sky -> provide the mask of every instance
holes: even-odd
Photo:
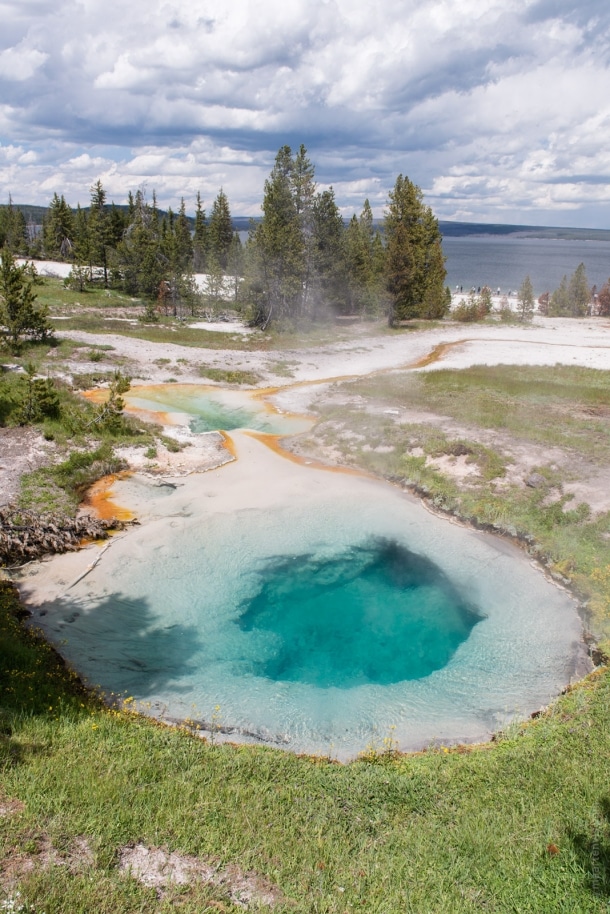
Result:
[[[90,186],[100,178],[111,200],[124,204],[129,190],[155,191],[160,205],[177,208],[183,196],[191,214],[198,190],[207,210],[222,186],[234,215],[259,215],[266,180],[280,145],[306,146],[321,190],[331,186],[346,218],[369,200],[376,216],[381,216],[398,173],[407,176],[423,189],[425,201],[441,220],[610,228],[610,4],[603,0],[379,0],[376,9],[370,0],[5,0],[0,0],[0,202],[48,204],[55,191],[72,204],[88,204]]]

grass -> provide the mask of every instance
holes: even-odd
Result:
[[[538,444],[573,448],[590,458],[606,462],[610,456],[610,438],[608,434],[608,420],[610,416],[610,379],[607,372],[590,369],[559,366],[552,368],[497,366],[479,366],[463,371],[440,370],[421,373],[398,373],[355,382],[352,389],[371,397],[379,397],[386,403],[423,409],[483,428],[498,429]]]
[[[57,330],[78,330],[98,335],[115,334],[155,342],[210,349],[238,349],[244,351],[277,351],[319,347],[353,338],[354,329],[331,323],[304,323],[300,326],[269,329],[265,334],[259,331],[249,335],[235,334],[228,323],[226,332],[210,331],[189,326],[190,317],[184,321],[162,316],[157,324],[144,324],[139,319],[145,308],[145,300],[131,297],[112,289],[97,288],[81,292],[66,289],[62,280],[46,276],[36,288],[38,302],[48,306],[52,326]],[[365,323],[366,332],[390,332],[384,322]],[[415,330],[419,327],[413,322],[406,330]]]
[[[21,477],[20,505],[43,513],[48,511],[74,515],[86,489],[101,477],[125,469],[125,463],[114,455],[114,445],[152,446],[161,431],[132,417],[123,417],[111,427],[95,423],[95,406],[76,394],[73,388],[88,388],[103,381],[112,381],[115,372],[89,372],[76,377],[72,389],[60,380],[54,385],[59,401],[59,415],[40,418],[35,424],[46,440],[53,443],[53,461]],[[10,426],[20,423],[20,407],[25,391],[24,373],[7,372],[0,375],[0,425]],[[45,347],[29,347],[21,360],[24,364],[34,362],[37,372],[46,373],[45,355],[55,350]]]
[[[271,367],[274,375],[281,377],[289,378],[294,377],[294,368],[298,367],[298,363],[292,360],[280,359],[275,361]]]
[[[276,351],[320,347],[333,344],[342,339],[351,339],[353,334],[332,324],[304,328],[302,332],[297,330],[282,332],[271,330],[264,334],[260,332],[249,335],[221,332],[189,327],[188,323],[180,323],[174,319],[161,317],[157,324],[131,324],[113,317],[104,318],[97,313],[84,313],[71,316],[56,323],[54,329],[84,331],[94,334],[119,334],[123,336],[159,343],[168,343],[193,348],[238,350],[243,351]]]
[[[43,276],[36,285],[34,290],[37,298],[37,303],[48,307],[51,313],[55,315],[90,309],[101,310],[120,307],[134,311],[134,315],[144,309],[144,300],[137,298],[133,298],[117,291],[101,287],[91,287],[81,291],[72,290],[65,287],[61,278]]]
[[[103,477],[126,469],[126,463],[115,456],[110,441],[106,441],[94,449],[84,450],[72,450],[67,459],[55,465],[41,468],[23,476],[19,503],[22,507],[36,510],[42,513],[50,511],[71,516],[75,513],[87,490],[94,482]]]
[[[215,368],[205,365],[200,365],[198,369],[200,376],[206,379],[222,383],[255,386],[260,380],[260,375],[255,372],[251,371],[235,369],[223,369]]]
[[[494,748],[435,750],[403,758],[390,751],[370,752],[367,759],[344,766],[257,747],[214,745],[123,711],[104,709],[93,695],[84,692],[46,644],[18,623],[19,606],[9,585],[0,585],[0,625],[2,705],[0,735],[1,800],[20,800],[24,809],[0,818],[0,865],[31,860],[17,882],[23,901],[47,913],[113,912],[239,910],[220,887],[174,886],[163,899],[119,872],[116,861],[122,846],[139,842],[254,871],[279,887],[283,897],[274,910],[281,912],[462,912],[603,912],[610,896],[610,727],[610,675],[600,670],[561,699],[549,714],[507,734]],[[75,867],[42,864],[45,847],[67,856],[86,838],[93,860]]]

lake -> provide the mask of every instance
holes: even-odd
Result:
[[[513,236],[500,237],[471,235],[460,237],[444,237],[443,248],[446,256],[447,283],[453,291],[456,285],[463,286],[464,292],[472,287],[487,285],[495,292],[499,287],[503,293],[517,290],[526,276],[530,276],[536,297],[547,291],[552,292],[558,287],[564,275],[570,276],[582,261],[585,265],[589,283],[600,287],[610,278],[610,241],[548,239]]]
[[[517,233],[510,235],[465,235],[461,236],[445,235],[443,239],[443,249],[446,257],[447,283],[453,291],[456,285],[463,286],[464,292],[473,287],[488,285],[495,292],[499,286],[503,293],[517,290],[526,276],[530,276],[536,297],[547,291],[553,292],[559,285],[564,275],[570,276],[582,261],[585,265],[589,282],[599,288],[610,278],[610,241],[526,237]],[[242,231],[239,236],[244,244],[247,240],[248,232]]]

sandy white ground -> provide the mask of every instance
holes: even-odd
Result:
[[[114,346],[118,354],[133,360],[139,367],[136,377],[157,384],[167,379],[167,369],[154,364],[160,358],[201,360],[214,367],[239,368],[263,373],[266,377],[260,386],[265,386],[271,379],[279,387],[293,382],[324,379],[410,365],[426,356],[435,346],[451,343],[453,348],[443,353],[430,367],[466,368],[475,364],[551,365],[556,364],[575,365],[608,370],[610,366],[610,320],[602,318],[567,319],[535,317],[530,324],[506,326],[452,324],[415,334],[368,335],[366,325],[362,325],[352,341],[310,350],[304,349],[275,353],[253,352],[241,353],[235,350],[197,350],[169,344],[158,344],[115,336],[104,336],[104,341]],[[192,326],[244,336],[252,331],[243,325],[214,321],[201,321]],[[43,275],[67,277],[72,264],[36,260],[36,269]],[[274,366],[278,361],[294,363],[293,378],[275,375]],[[201,383],[200,373],[181,370],[181,381]],[[94,342],[91,334],[73,331],[65,335],[86,342]],[[467,293],[454,295],[453,306],[467,300]],[[207,280],[206,274],[196,274],[198,285],[203,288]],[[494,309],[499,309],[502,298],[496,295],[491,297]],[[508,301],[515,306],[514,296]]]
[[[48,276],[61,278],[65,278],[70,274],[73,264],[51,261],[37,260],[33,262],[39,275],[44,276]],[[15,261],[19,265],[33,261],[29,261],[19,258]]]
[[[535,317],[531,324],[507,326],[502,324],[470,325],[448,323],[420,332],[376,330],[367,324],[352,326],[350,339],[319,347],[277,352],[204,349],[127,338],[117,334],[103,336],[103,343],[114,346],[113,355],[127,360],[122,369],[133,377],[133,384],[162,383],[173,377],[183,383],[202,383],[201,366],[246,370],[259,376],[259,387],[278,388],[273,402],[282,410],[306,413],[328,386],[325,382],[338,378],[365,375],[371,372],[409,366],[418,371],[429,371],[438,368],[465,368],[476,364],[547,365],[560,364],[610,370],[610,320],[601,318],[569,319]],[[138,471],[181,475],[213,465],[218,459],[218,441],[214,436],[198,436],[189,447],[176,455],[160,445],[155,460],[146,459],[141,449],[127,450],[125,455]],[[6,501],[16,497],[19,474],[33,469],[40,464],[45,444],[41,439],[38,445],[9,449],[9,442],[0,441],[0,491],[6,492]],[[579,485],[579,492],[587,503],[610,507],[610,482],[597,468],[587,482]],[[64,331],[57,327],[56,334],[91,344],[100,343],[100,337],[84,332]],[[91,371],[91,366],[85,361],[57,367],[57,374],[69,375],[71,371]],[[540,464],[540,456],[531,449],[518,463]],[[112,370],[116,365],[101,361],[95,367],[101,371]],[[174,429],[171,434],[184,437],[189,431]],[[417,365],[433,354],[434,358],[426,365]],[[423,421],[419,415],[411,421]]]
[[[452,344],[448,350],[439,352],[434,362],[417,370],[429,370],[440,367],[465,368],[477,364],[548,365],[563,364],[610,370],[610,321],[602,318],[573,319],[536,317],[531,323],[520,325],[462,324],[450,323],[420,332],[375,333],[365,324],[354,328],[354,338],[321,347],[286,350],[279,352],[199,349],[166,343],[158,343],[104,334],[104,343],[112,345],[116,355],[125,357],[134,364],[130,370],[134,379],[154,383],[165,382],[178,364],[181,383],[202,383],[197,363],[219,368],[248,370],[261,375],[259,386],[290,386],[296,382],[321,381],[403,367],[414,367],[437,347]],[[88,343],[100,342],[97,336],[84,332],[58,330],[56,334]],[[290,364],[291,377],[286,378],[285,364]],[[159,366],[159,358],[170,362]]]

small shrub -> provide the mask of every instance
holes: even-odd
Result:
[[[200,365],[198,371],[201,376],[210,380],[230,384],[241,384],[250,386],[254,386],[260,380],[260,376],[255,372],[236,369],[224,369],[212,368],[205,365]]]
[[[484,287],[479,296],[475,295],[474,291],[471,291],[466,301],[462,301],[456,308],[451,311],[451,317],[456,320],[462,322],[473,322],[485,319],[491,310],[491,291],[488,287]]]
[[[34,365],[28,364],[26,371],[26,376],[23,382],[25,386],[22,390],[21,401],[18,414],[19,425],[27,425],[41,420],[45,418],[57,418],[60,413],[60,403],[58,394],[53,382],[50,378],[42,378],[36,377],[36,371]]]
[[[500,320],[504,323],[516,323],[518,320],[517,316],[510,306],[507,296],[503,296],[501,299],[499,312]]]
[[[86,372],[73,375],[71,383],[74,390],[87,390],[100,385],[111,381],[113,377],[113,372]]]
[[[161,440],[169,452],[174,453],[179,453],[183,448],[185,446],[175,439],[167,436],[163,436]]]
[[[89,277],[88,275],[89,271],[82,265],[74,264],[69,274],[63,281],[65,288],[73,291],[84,292],[86,288],[86,284]]]
[[[455,441],[453,442],[449,442],[445,448],[445,453],[452,456],[467,456],[473,454],[473,448],[462,441]]]
[[[70,460],[58,468],[57,478],[64,488],[71,488],[79,494],[83,492],[100,478],[117,473],[127,468],[127,462],[113,455],[111,448],[107,445],[103,445],[98,449],[85,455],[85,460],[77,461],[75,467],[70,467]]]
[[[145,305],[144,311],[140,314],[138,319],[142,323],[155,324],[159,322],[159,315],[156,302],[148,301]]]

